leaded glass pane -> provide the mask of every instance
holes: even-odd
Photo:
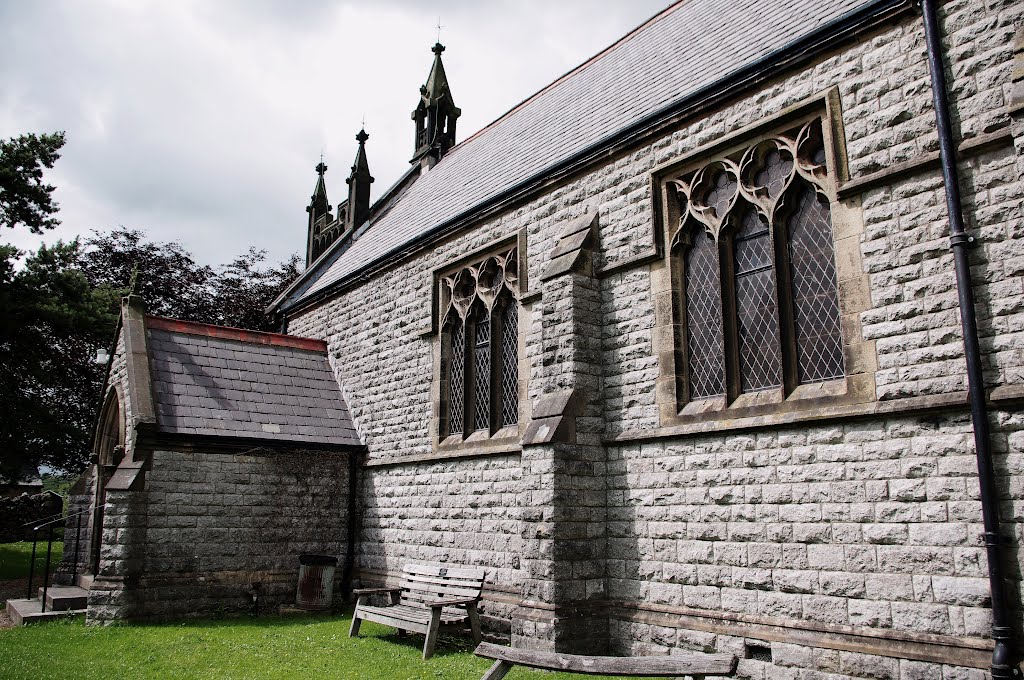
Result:
[[[491,328],[489,315],[485,312],[481,312],[474,325],[475,330],[474,347],[474,374],[475,391],[474,430],[490,429],[490,411],[491,363]]]
[[[449,434],[460,434],[464,431],[465,391],[465,328],[463,323],[457,323],[451,334],[451,364],[448,405],[449,409]]]
[[[713,185],[705,199],[706,204],[711,207],[716,217],[722,218],[727,210],[730,203],[737,191],[738,187],[738,183],[732,175],[721,170],[713,179]]]
[[[734,249],[737,325],[741,390],[745,392],[777,387],[782,383],[777,308],[769,227],[753,208],[747,208],[740,221],[740,227],[734,238]]]
[[[797,197],[795,210],[789,220],[789,251],[792,281],[795,334],[797,350],[798,376],[801,383],[817,382],[845,375],[840,325],[840,316],[829,206],[811,187],[803,184]]]
[[[518,324],[518,308],[515,300],[509,300],[503,310],[501,383],[502,426],[514,424],[518,421],[518,358],[517,354],[518,342],[517,328]]]
[[[777,198],[785,187],[785,183],[792,171],[793,163],[791,159],[783,157],[778,150],[772,150],[765,155],[762,168],[756,173],[754,180],[757,186],[764,187],[771,198]]]
[[[687,325],[688,362],[691,398],[697,399],[721,394],[725,392],[722,341],[722,324],[721,291],[716,243],[702,230],[693,236],[693,243],[687,251],[684,264],[685,270],[685,294]]]

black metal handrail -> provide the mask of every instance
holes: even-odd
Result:
[[[32,555],[30,560],[27,593],[26,599],[32,600],[32,593],[39,529],[47,528],[47,550],[44,574],[44,582],[41,600],[41,614],[46,612],[46,599],[48,594],[54,525],[60,522],[65,522],[72,517],[76,517],[75,556],[73,562],[72,584],[77,579],[77,575],[80,547],[80,536],[82,515],[93,511],[96,506],[92,506],[74,513],[61,514],[57,517],[51,516],[44,518],[42,522],[26,522],[23,526],[32,525],[33,537]]]

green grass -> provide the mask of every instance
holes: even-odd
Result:
[[[16,542],[14,543],[0,543],[0,581],[27,578],[32,551],[32,542]],[[45,540],[37,544],[35,575],[40,578],[40,586],[42,583],[41,579],[46,559],[47,544]],[[54,541],[50,563],[52,572],[59,565],[63,550],[63,543]]]
[[[319,678],[400,680],[407,679],[479,679],[492,662],[472,655],[469,638],[443,638],[429,662],[420,658],[423,636],[396,637],[394,629],[364,621],[359,638],[348,638],[349,615],[330,617],[236,619],[155,625],[85,626],[80,619],[50,622],[0,631],[0,677],[13,679],[64,678],[79,680],[120,678],[200,679]],[[582,676],[538,672],[516,667],[506,677],[510,680],[566,680]]]

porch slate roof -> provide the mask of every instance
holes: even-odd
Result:
[[[148,316],[145,320],[147,345],[158,428],[162,432],[249,438],[300,443],[361,446],[347,406],[328,360],[326,346],[322,341],[270,333],[261,333]]]
[[[299,285],[282,301],[287,308],[387,255],[398,252],[424,234],[524,182],[537,177],[581,151],[724,78],[759,59],[784,50],[788,44],[865,5],[866,0],[684,0],[673,5],[591,59],[554,82],[448,152],[437,165],[418,179],[394,205],[371,221],[369,229],[342,252],[324,258],[321,269]]]

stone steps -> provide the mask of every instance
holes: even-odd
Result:
[[[46,596],[46,609],[56,611],[83,610],[87,607],[88,591],[80,587],[74,586],[50,586],[47,591]],[[43,588],[39,587],[37,598],[43,598]]]
[[[49,588],[46,594],[46,611],[42,612],[42,588],[39,589],[39,597],[31,599],[12,599],[7,601],[7,612],[15,625],[19,625],[81,614],[86,612],[88,591],[76,586],[54,586]]]

